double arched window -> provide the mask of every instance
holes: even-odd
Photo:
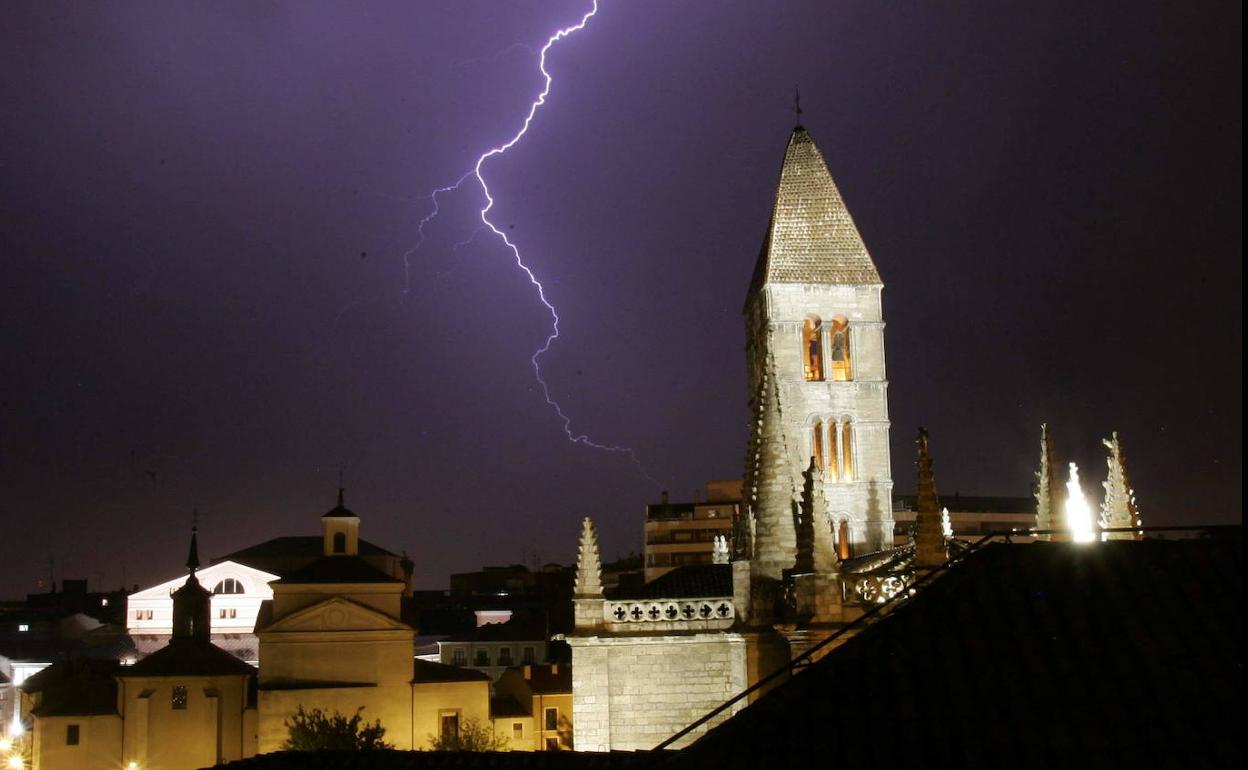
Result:
[[[825,477],[834,482],[843,481],[853,481],[855,477],[855,439],[852,418],[844,417],[839,420],[833,419],[823,420],[815,419],[810,428],[810,456],[814,457],[818,466],[825,471]]]
[[[848,319],[842,315],[835,316],[827,325],[817,315],[807,315],[803,322],[801,340],[804,377],[806,381],[849,381],[853,379],[852,370],[851,339]]]

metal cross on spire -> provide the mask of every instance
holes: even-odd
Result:
[[[801,127],[802,123],[801,117],[803,113],[800,103],[800,89],[795,84],[795,97],[794,101],[795,123],[797,127]]]

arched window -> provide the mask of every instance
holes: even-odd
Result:
[[[346,552],[346,535],[342,532],[336,532],[333,536],[333,553],[342,554]]]
[[[853,432],[850,421],[846,419],[841,425],[841,480],[851,482],[854,478],[855,460],[854,453]]]
[[[244,589],[240,581],[234,578],[225,578],[217,583],[213,589],[213,594],[240,594],[244,593]]]
[[[839,446],[840,448],[839,425],[834,421],[828,421],[828,439],[829,440],[827,466],[829,479],[834,482],[839,481],[841,477],[840,462],[839,458],[840,454]]]
[[[802,345],[804,368],[805,381],[823,381],[824,375],[822,341],[822,325],[820,319],[816,316],[807,316],[803,323],[802,336]]]
[[[851,558],[853,554],[849,538],[848,518],[841,518],[837,530],[837,544],[838,556],[843,560]]]
[[[838,316],[831,320],[829,332],[829,358],[831,374],[831,379],[835,381],[849,381],[853,379],[852,370],[849,322],[844,316]]]
[[[816,468],[824,468],[825,458],[823,436],[824,426],[823,421],[815,421],[811,428],[811,456],[815,459]]]

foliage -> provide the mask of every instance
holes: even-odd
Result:
[[[463,721],[457,733],[450,733],[439,736],[429,735],[432,751],[470,751],[476,752],[508,750],[509,746],[508,740],[494,731],[492,727],[481,723],[476,718],[468,718]]]
[[[385,730],[378,720],[372,723],[364,722],[361,715],[363,707],[358,708],[355,714],[349,718],[335,710],[332,715],[327,715],[320,709],[306,710],[300,705],[296,714],[285,722],[289,736],[281,748],[296,751],[312,751],[322,749],[347,749],[368,750],[393,748],[383,741]]]

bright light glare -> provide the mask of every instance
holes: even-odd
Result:
[[[23,759],[18,755],[15,754],[10,756],[7,761],[7,767],[15,770],[19,770],[25,766]]]
[[[1096,541],[1096,534],[1093,527],[1092,514],[1079,483],[1079,479],[1077,465],[1072,462],[1069,466],[1069,478],[1067,484],[1066,518],[1072,541],[1079,543],[1088,543]]]

